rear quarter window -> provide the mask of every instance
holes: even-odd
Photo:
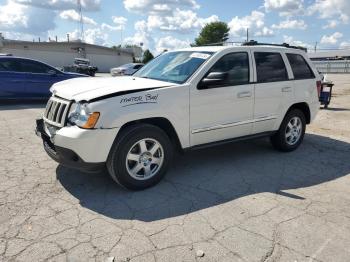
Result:
[[[291,66],[294,75],[294,79],[296,80],[307,79],[311,79],[315,78],[315,76],[312,70],[302,55],[296,54],[287,54],[287,57]]]
[[[271,52],[255,52],[254,55],[256,64],[257,74],[257,82],[262,83],[282,81],[288,81],[288,75],[286,67],[283,59],[280,53],[276,52],[277,53]]]

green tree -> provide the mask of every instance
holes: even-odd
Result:
[[[195,40],[195,42],[190,46],[200,46],[212,44],[222,43],[228,40],[229,36],[229,32],[230,30],[228,26],[225,22],[213,22],[204,26],[199,35]]]
[[[149,51],[151,50],[149,50],[148,49],[144,51],[142,62],[145,64],[152,60],[154,58],[153,54]]]

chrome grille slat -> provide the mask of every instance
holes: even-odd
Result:
[[[46,110],[43,115],[44,121],[54,126],[58,127],[62,127],[65,125],[65,121],[67,117],[69,106],[71,102],[70,101],[55,97],[51,97],[47,104],[46,109]]]
[[[47,104],[45,114],[44,114],[46,118],[47,118],[50,111],[50,109],[52,105],[52,103],[53,103],[50,99]]]
[[[62,107],[61,105],[57,111],[55,119],[55,122],[61,122],[60,115],[63,109],[64,109],[64,105],[62,105]]]

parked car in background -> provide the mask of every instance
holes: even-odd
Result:
[[[75,58],[74,60],[74,64],[69,66],[65,66],[63,67],[63,71],[66,72],[78,73],[87,75],[91,76],[95,76],[95,75],[98,70],[98,68],[94,66],[91,66],[90,60],[89,59],[81,58]]]
[[[141,63],[128,63],[130,64],[126,64],[119,67],[113,68],[110,71],[111,75],[114,76],[131,75],[133,74],[145,65]]]
[[[67,73],[60,71],[53,67],[44,63],[30,59],[11,56],[0,56],[0,100],[15,99],[40,99],[47,98],[51,95],[50,88],[54,83],[73,78],[82,77],[87,77],[84,75],[71,73]]]

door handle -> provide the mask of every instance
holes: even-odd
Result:
[[[252,96],[252,92],[248,91],[246,92],[241,92],[237,94],[238,99],[239,98],[243,98],[250,97]]]
[[[282,92],[291,92],[292,90],[292,88],[290,87],[283,87],[282,90]]]

